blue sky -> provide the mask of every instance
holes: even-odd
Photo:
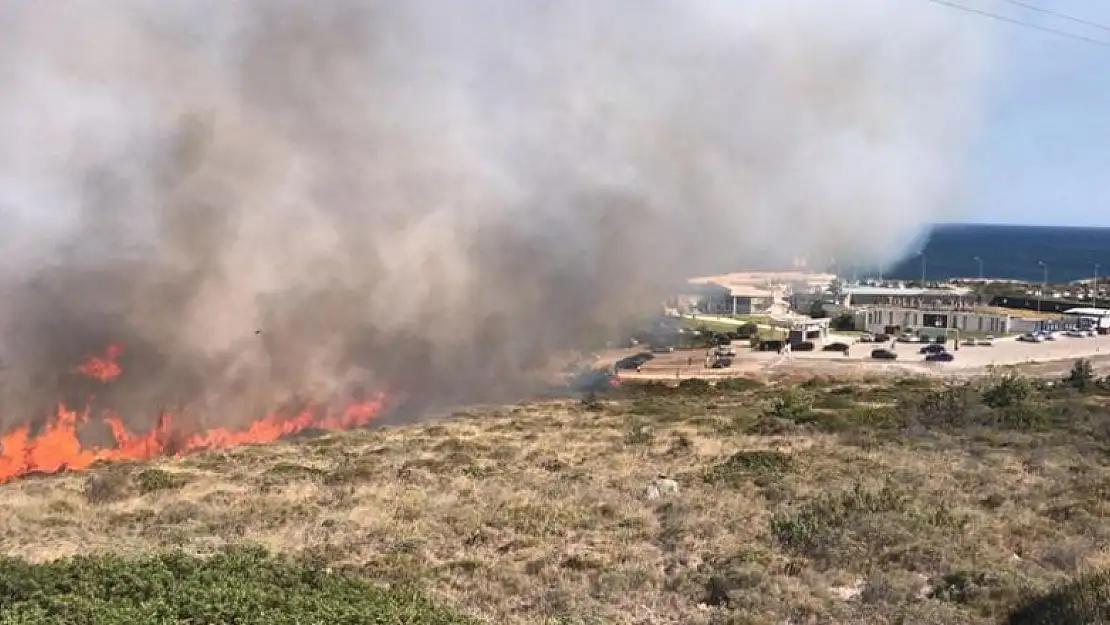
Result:
[[[1110,226],[1110,49],[1013,25],[997,23],[1002,45],[994,70],[1000,88],[994,91],[987,114],[987,125],[970,158],[971,165],[964,182],[966,194],[961,201],[966,222],[1054,225]],[[1110,46],[1110,31],[1073,23],[999,1],[962,0],[963,5],[983,8],[1021,20],[1106,41]],[[1087,0],[1024,0],[1025,3],[1110,26],[1110,2]],[[967,19],[988,19],[968,13]]]

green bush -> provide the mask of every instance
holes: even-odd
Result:
[[[724,461],[705,470],[702,477],[707,484],[718,484],[733,487],[739,487],[751,478],[763,476],[777,476],[790,471],[793,467],[793,458],[788,454],[773,450],[754,450],[737,452]]]
[[[723,392],[745,392],[759,389],[764,386],[763,382],[752,378],[736,377],[723,379],[716,381],[716,390]]]
[[[684,393],[699,395],[707,394],[713,391],[712,386],[707,380],[699,378],[689,378],[681,381],[677,388]]]
[[[741,339],[749,339],[759,334],[759,328],[757,324],[749,322],[741,325],[737,328],[736,333],[737,337]]]
[[[161,469],[151,468],[142,471],[135,477],[141,494],[146,494],[159,491],[177,489],[184,485],[186,481],[184,477],[170,473]]]
[[[810,394],[798,389],[788,388],[783,391],[773,400],[769,414],[777,418],[796,422],[805,420],[811,414],[813,407],[813,399]]]
[[[1074,364],[1068,375],[1063,381],[1066,385],[1081,392],[1088,392],[1094,390],[1096,385],[1096,379],[1090,361],[1083,359],[1079,359]]]
[[[783,548],[792,553],[813,558],[826,556],[843,542],[847,533],[867,515],[904,511],[909,504],[909,496],[888,484],[878,491],[871,491],[858,484],[853,490],[839,493],[822,494],[793,513],[786,512],[777,514],[771,519],[771,533]]]
[[[1006,622],[1009,625],[1094,625],[1110,622],[1110,571],[1099,571],[1085,576],[1052,590],[1048,593],[1031,597],[1010,614]]]
[[[1007,375],[999,378],[986,387],[982,394],[983,402],[988,406],[995,409],[1005,409],[1025,406],[1032,400],[1036,392],[1033,384],[1027,379],[1014,375]]]
[[[974,386],[968,383],[957,383],[945,386],[942,390],[922,393],[918,395],[913,405],[917,420],[924,425],[933,426],[943,425],[961,427],[979,423],[985,418],[984,399]],[[1012,401],[1010,397],[1006,395],[1006,401]]]
[[[87,625],[160,625],[169,623],[268,625],[318,625],[380,623],[404,623],[412,625],[445,625],[475,622],[439,606],[412,588],[381,589],[349,576],[328,572],[320,563],[279,558],[256,549],[235,549],[206,558],[174,553],[132,559],[109,555],[80,557],[43,564],[30,564],[14,558],[0,558],[0,623],[27,625],[52,625],[60,623],[81,623]]]

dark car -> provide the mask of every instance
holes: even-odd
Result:
[[[871,356],[873,359],[892,360],[897,360],[897,355],[894,351],[887,349],[876,349],[871,352]]]
[[[714,361],[711,367],[714,369],[727,368],[731,366],[732,362],[731,358],[719,358]]]
[[[816,345],[811,341],[805,341],[796,344],[792,346],[792,351],[813,351],[816,349]]]
[[[758,349],[760,351],[777,351],[781,350],[784,345],[784,341],[778,340],[768,340],[760,342]]]
[[[927,354],[931,355],[936,354],[943,353],[947,350],[943,345],[937,344],[931,344],[920,348],[919,353],[922,354]]]
[[[925,360],[927,362],[952,362],[954,359],[954,354],[947,352],[940,352],[926,355]]]
[[[878,334],[873,336],[873,341],[877,343],[885,343],[890,341],[891,339],[890,335],[886,334]]]
[[[825,345],[822,349],[822,351],[831,352],[847,352],[849,349],[849,345],[842,342],[836,342]]]

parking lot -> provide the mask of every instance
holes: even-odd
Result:
[[[1019,341],[1012,337],[995,339],[992,346],[971,346],[948,344],[947,348],[956,358],[950,363],[921,363],[930,367],[961,368],[984,368],[991,365],[1019,364],[1034,361],[1056,360],[1096,356],[1110,353],[1110,336],[1075,338],[1062,336],[1056,340],[1033,343]],[[898,362],[916,362],[925,360],[919,352],[923,344],[918,343],[896,343],[893,350],[898,356]],[[883,344],[859,343],[852,346],[848,359],[871,360],[871,350],[881,347],[890,348],[890,342]],[[796,352],[790,356],[796,359],[826,359],[843,360],[847,357],[837,353],[816,351],[812,352]]]
[[[890,348],[890,344],[858,343],[852,345],[848,357],[838,352],[796,352],[786,355],[769,352],[753,352],[746,347],[738,346],[731,366],[724,369],[708,369],[704,367],[706,350],[683,350],[657,356],[643,365],[640,371],[621,371],[621,377],[649,379],[701,377],[715,378],[726,376],[786,373],[795,370],[814,374],[877,373],[921,373],[941,375],[972,375],[985,372],[992,366],[1021,365],[1032,369],[1039,367],[1047,371],[1070,366],[1070,360],[1081,358],[1110,361],[1110,336],[1076,338],[1061,336],[1057,340],[1040,343],[1021,342],[1012,337],[995,339],[992,346],[969,346],[948,344],[946,348],[956,356],[951,363],[927,362],[919,352],[923,343],[895,343],[893,350],[899,356],[894,362],[871,359],[871,350],[878,348]],[[628,355],[640,350],[627,350]]]

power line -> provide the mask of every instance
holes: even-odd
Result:
[[[1057,17],[1061,19],[1103,30],[1110,33],[1110,26],[1081,18],[1076,17],[1028,3],[1017,0],[1003,0],[1003,1],[1015,6]]]
[[[1110,48],[1110,41],[1096,39],[1060,30],[1050,28],[979,9],[965,6],[944,0],[926,0],[935,4],[974,14],[1019,26],[1084,42],[1106,48]]]

